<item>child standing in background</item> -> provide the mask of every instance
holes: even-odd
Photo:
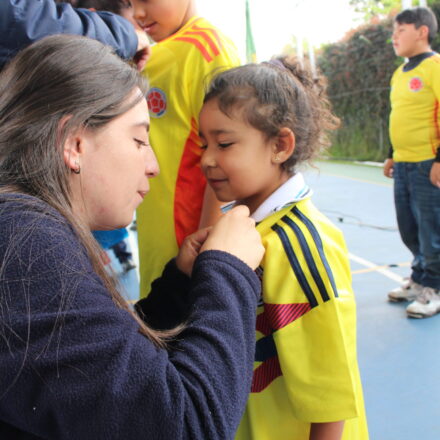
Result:
[[[150,139],[161,169],[160,175],[151,181],[152,192],[136,212],[138,235],[141,285],[140,292],[142,297],[149,291],[151,282],[159,276],[165,263],[176,254],[184,238],[199,228],[211,224],[219,215],[219,205],[212,190],[206,187],[206,182],[200,167],[200,141],[198,135],[198,117],[202,104],[207,76],[220,69],[226,69],[240,64],[236,48],[230,40],[206,20],[196,15],[194,0],[132,0],[135,18],[140,25],[156,43],[152,48],[152,55],[143,72],[149,80],[151,86],[148,97],[151,125]]]
[[[394,73],[391,80],[391,93],[390,136],[392,147],[390,154],[384,165],[384,175],[394,179],[394,196],[398,226],[402,240],[413,255],[410,278],[402,285],[388,292],[389,301],[411,301],[406,311],[409,317],[424,318],[440,313],[440,114],[439,110],[440,94],[440,55],[432,51],[430,44],[434,39],[438,29],[438,24],[435,15],[430,8],[418,7],[404,10],[395,17],[393,36],[393,45],[396,55],[409,58],[407,62],[400,66]]]
[[[202,168],[209,184],[220,201],[237,200],[233,204],[246,204],[257,222],[266,252],[260,268],[263,292],[258,312],[256,334],[257,342],[251,395],[236,438],[242,440],[294,439],[299,440],[366,440],[368,435],[356,349],[356,310],[346,246],[341,232],[315,208],[310,199],[311,191],[298,171],[299,166],[310,161],[327,145],[326,132],[337,127],[337,120],[330,111],[324,86],[294,62],[281,58],[267,63],[239,67],[219,74],[210,85],[200,116],[200,134],[203,143]]]

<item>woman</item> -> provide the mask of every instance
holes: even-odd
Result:
[[[189,314],[184,328],[158,331],[149,327],[127,306],[100,262],[99,248],[89,232],[94,229],[113,229],[126,226],[149,189],[148,179],[157,175],[159,169],[148,139],[149,122],[145,94],[147,86],[135,71],[100,43],[84,37],[52,36],[35,43],[17,55],[0,76],[0,292],[0,438],[95,439],[232,439],[246,402],[251,379],[254,347],[255,310],[260,288],[258,279],[253,271],[262,259],[263,249],[247,208],[241,207],[224,216],[211,231],[200,231],[187,239],[175,261],[168,264],[161,279],[155,283],[147,313],[152,322],[173,313],[174,299],[184,302]]]

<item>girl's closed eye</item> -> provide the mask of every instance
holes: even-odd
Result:
[[[218,143],[218,146],[221,148],[226,148],[234,144],[234,142],[226,142],[224,143]]]
[[[134,138],[134,141],[138,144],[138,148],[145,147],[143,146],[148,147],[150,146],[150,145],[148,141],[144,141],[140,139]]]
[[[232,143],[219,143],[217,144],[219,148],[223,149],[228,147],[232,145],[234,143],[230,142]],[[206,150],[208,146],[207,144],[204,144],[199,147],[201,148],[199,149]]]

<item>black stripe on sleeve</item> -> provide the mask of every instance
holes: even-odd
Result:
[[[327,272],[327,274],[333,289],[335,297],[338,297],[338,293],[336,287],[333,274],[324,252],[323,245],[322,241],[318,232],[312,222],[303,214],[299,210],[295,205],[291,211],[293,213],[303,222],[308,229],[314,240],[321,258],[323,264]]]
[[[260,339],[256,342],[255,357],[255,361],[259,362],[263,362],[275,356],[277,356],[277,352],[275,343],[272,334],[264,337]]]
[[[280,225],[276,224],[271,227],[277,234],[281,241],[293,271],[300,285],[302,290],[306,296],[310,304],[311,308],[316,307],[318,303],[310,286],[301,268],[297,258],[295,255],[291,244],[286,233]]]
[[[309,245],[308,245],[303,233],[299,227],[293,222],[291,218],[284,216],[281,220],[285,222],[292,230],[296,236],[300,244],[302,250],[305,257],[313,278],[317,286],[322,297],[323,301],[328,301],[330,298],[322,278],[319,272],[315,262],[312,255]]]

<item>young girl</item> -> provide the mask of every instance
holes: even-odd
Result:
[[[330,111],[323,84],[316,81],[293,61],[280,58],[263,64],[242,66],[219,74],[210,85],[200,116],[200,127],[203,144],[202,169],[220,201],[231,201],[248,206],[257,225],[267,251],[259,269],[263,288],[263,293],[257,317],[256,334],[257,341],[252,389],[245,414],[238,431],[237,439],[280,439],[363,440],[368,438],[361,385],[356,356],[356,314],[346,247],[341,232],[314,207],[310,199],[311,192],[298,171],[299,166],[311,160],[327,145],[326,132],[337,127],[337,120]]]

